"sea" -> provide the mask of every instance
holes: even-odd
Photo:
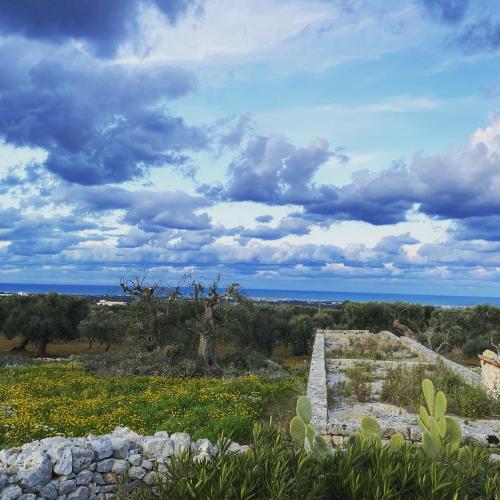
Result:
[[[311,291],[243,288],[245,293],[250,298],[261,301],[306,302],[313,304],[322,303],[336,303],[345,301],[362,302],[372,301],[389,302],[400,301],[445,307],[460,307],[473,306],[479,304],[488,304],[500,306],[500,297],[445,295],[433,295],[411,294],[351,292],[333,291]],[[119,287],[110,285],[62,284],[28,284],[0,283],[0,293],[48,293],[52,291],[65,295],[104,296],[116,297],[122,295]]]

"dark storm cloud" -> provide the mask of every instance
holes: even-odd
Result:
[[[149,168],[164,165],[182,166],[190,161],[186,151],[197,151],[207,146],[207,135],[202,129],[188,126],[181,117],[172,115],[165,105],[165,101],[185,94],[193,89],[196,83],[194,77],[184,70],[164,65],[129,67],[112,64],[101,64],[83,54],[69,50],[58,54],[38,57],[30,51],[31,47],[28,42],[5,42],[0,47],[0,64],[2,71],[0,78],[0,137],[12,145],[41,148],[48,153],[45,167],[67,181],[87,185],[123,181],[143,176]]]
[[[81,40],[91,45],[97,55],[105,57],[113,56],[121,42],[135,35],[138,29],[138,18],[143,8],[154,5],[162,12],[170,23],[174,23],[192,6],[200,5],[200,2],[192,0],[2,0],[0,7],[0,32],[21,34],[26,37],[56,43],[60,43],[70,39]]]
[[[441,22],[452,25],[460,22],[464,19],[468,6],[468,0],[421,0],[425,8],[434,19]]]
[[[473,217],[461,220],[457,224],[450,232],[452,236],[455,240],[474,240],[479,239],[487,241],[495,241],[500,242],[500,215],[492,215],[494,216],[477,217]]]

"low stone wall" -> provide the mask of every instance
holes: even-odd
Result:
[[[194,460],[201,460],[215,455],[217,448],[207,438],[192,442],[188,433],[175,433],[170,436],[165,432],[159,432],[152,436],[142,436],[125,427],[118,427],[110,434],[96,437],[90,434],[87,438],[73,438],[53,437],[25,444],[22,447],[0,450],[0,500],[33,500],[37,499],[56,500],[68,499],[77,500],[111,500],[115,498],[120,478],[126,476],[128,480],[127,487],[131,489],[142,484],[153,485],[164,466],[165,461],[187,449],[193,450]],[[243,452],[248,448],[231,442],[230,452]]]
[[[400,342],[410,351],[421,358],[433,363],[438,362],[443,363],[446,367],[460,376],[468,383],[477,386],[481,386],[482,384],[480,375],[469,369],[459,364],[447,359],[416,341],[408,337],[403,336],[399,337],[388,331],[384,331],[383,334]]]
[[[316,334],[313,350],[311,357],[310,368],[307,390],[307,396],[310,400],[312,404],[312,418],[311,423],[315,429],[320,434],[325,434],[327,430],[328,416],[327,391],[325,356],[325,341],[323,332],[319,329]]]

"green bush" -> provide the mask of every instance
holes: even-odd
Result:
[[[251,450],[241,455],[229,453],[226,445],[221,445],[218,453],[213,459],[193,462],[191,454],[187,453],[166,463],[166,469],[154,490],[144,488],[133,492],[128,498],[135,500],[155,498],[173,500],[255,499],[298,500],[345,499],[362,500],[407,498],[429,500],[477,498],[495,499],[499,492],[499,465],[489,461],[487,451],[483,449],[470,449],[459,457],[457,453],[445,455],[438,460],[429,459],[421,448],[403,445],[395,448],[383,447],[374,441],[367,445],[349,444],[345,450],[339,450],[323,459],[307,454],[302,447],[293,445],[285,433],[271,426],[255,426]]]
[[[182,357],[177,346],[165,346],[167,347],[150,352],[133,349],[128,349],[121,351],[102,353],[91,353],[84,355],[74,356],[69,359],[83,364],[89,372],[98,374],[117,375],[121,376],[142,375],[156,375],[176,377],[193,377],[203,375],[203,367],[197,360]]]
[[[435,365],[417,365],[410,367],[398,367],[388,370],[381,392],[381,399],[392,404],[409,408],[414,411],[418,411],[418,409],[424,402],[423,396],[420,390],[422,379],[430,378],[438,390],[444,391],[448,400],[448,412],[466,418],[481,418],[500,414],[500,398],[493,398],[487,395],[483,388],[474,386],[467,383],[458,375],[448,369],[442,364]]]

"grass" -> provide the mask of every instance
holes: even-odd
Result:
[[[327,353],[327,357],[331,358],[354,359],[363,359],[387,361],[388,360],[402,360],[400,359],[415,357],[412,353],[408,352],[403,356],[400,355],[396,356],[395,353],[405,351],[404,347],[396,341],[389,339],[385,337],[372,334],[368,335],[362,334],[357,335],[349,338],[349,345],[345,348],[339,348],[331,350]]]
[[[495,399],[488,396],[484,389],[470,385],[459,376],[441,364],[435,365],[417,365],[410,367],[398,367],[388,370],[382,389],[381,397],[383,401],[408,408],[414,411],[418,411],[419,406],[424,404],[421,388],[421,382],[423,378],[430,378],[433,382],[436,389],[444,392],[448,402],[448,413],[467,418],[486,418],[500,415],[500,398]]]
[[[110,431],[117,425],[127,426],[142,434],[150,434],[162,429],[168,432],[187,431],[195,438],[207,437],[214,440],[222,431],[237,441],[244,442],[250,440],[253,423],[270,415],[276,416],[277,420],[283,420],[291,411],[301,378],[296,376],[279,379],[265,379],[253,376],[229,379],[201,378],[180,378],[156,376],[117,376],[89,374],[82,366],[69,363],[44,363],[40,365],[4,369],[0,371],[0,448],[17,445],[37,439],[54,435],[81,436],[89,433],[102,434]]]
[[[370,384],[374,379],[371,367],[365,364],[359,364],[352,367],[346,368],[343,373],[350,379],[349,386],[345,386],[342,388],[345,393],[350,392],[355,396],[358,401],[363,402],[369,401],[372,396],[371,386]]]

